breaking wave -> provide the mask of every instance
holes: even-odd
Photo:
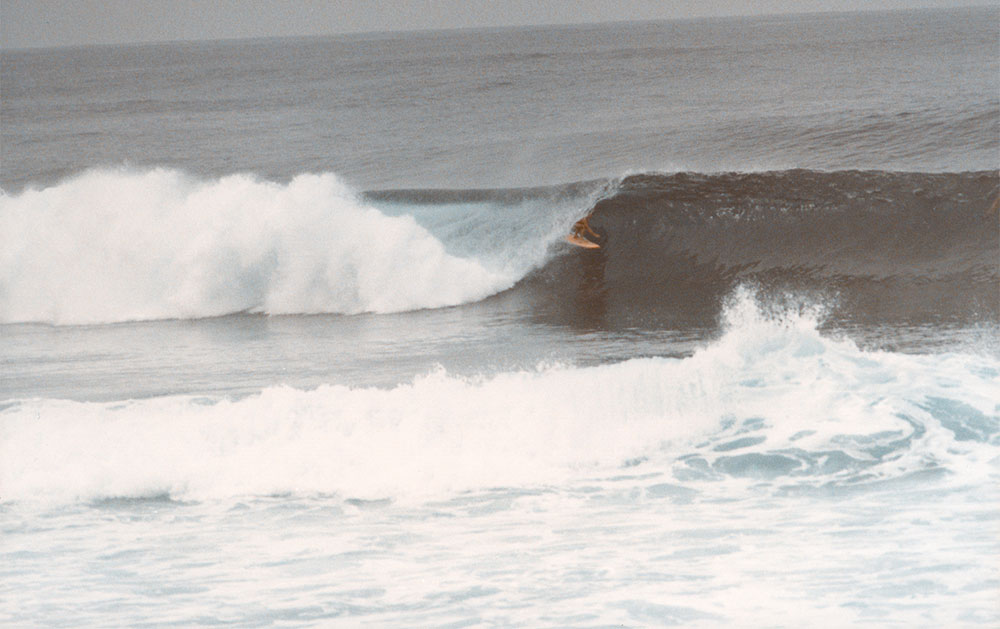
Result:
[[[494,257],[456,255],[410,215],[386,215],[360,199],[330,174],[302,175],[283,185],[239,174],[212,181],[200,181],[173,170],[159,169],[145,172],[92,171],[55,186],[0,198],[0,322],[98,323],[148,319],[208,317],[244,311],[274,314],[389,312],[448,306],[474,301],[512,286],[527,270],[540,263],[545,251],[525,241]]]
[[[861,322],[996,321],[1000,316],[997,287],[1000,282],[1000,237],[996,205],[1000,186],[997,172],[954,173],[828,172],[793,170],[779,172],[707,174],[690,173],[633,175],[622,180],[611,194],[595,203],[590,224],[600,235],[601,249],[557,258],[522,284],[522,297],[535,303],[552,320],[573,320],[617,328],[713,322],[723,296],[747,281],[770,293],[806,294],[833,304],[832,319]]]
[[[65,501],[158,496],[194,500],[283,493],[302,495],[331,494],[346,499],[424,499],[491,487],[550,487],[618,476],[623,468],[692,492],[720,480],[849,487],[933,472],[979,478],[996,472],[991,461],[1000,445],[1000,421],[995,396],[1000,375],[996,358],[955,353],[919,356],[861,350],[850,341],[826,337],[817,330],[817,315],[809,306],[771,312],[754,292],[740,289],[728,299],[723,336],[684,358],[644,358],[593,367],[556,366],[468,379],[437,371],[391,389],[325,385],[311,391],[278,386],[241,399],[178,396],[110,403],[39,400],[12,401],[0,413],[0,484],[3,501]]]
[[[466,304],[499,294],[559,323],[584,319],[625,326],[713,320],[722,297],[746,281],[767,289],[813,292],[839,304],[840,315],[860,320],[1000,319],[996,288],[1000,278],[1000,231],[997,227],[998,172],[961,173],[823,172],[805,170],[711,174],[651,174],[541,188],[492,190],[391,190],[355,194],[331,174],[301,175],[286,183],[267,182],[242,174],[204,182],[169,169],[148,171],[92,171],[49,188],[0,197],[0,322],[98,323],[142,319],[207,317],[246,311],[273,314],[391,312]],[[562,242],[572,222],[589,214],[602,249],[582,252]]]

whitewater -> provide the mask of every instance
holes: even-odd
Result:
[[[924,356],[862,350],[850,341],[820,335],[812,309],[767,315],[751,291],[742,291],[729,301],[723,335],[685,358],[640,358],[594,367],[549,366],[486,377],[461,377],[439,370],[391,388],[324,385],[310,391],[278,386],[239,399],[173,396],[110,403],[36,399],[7,402],[0,417],[7,567],[6,622],[59,622],[53,598],[77,609],[77,622],[100,624],[125,586],[133,623],[270,622],[428,624],[461,619],[488,624],[534,624],[541,609],[551,624],[797,623],[822,613],[839,625],[867,617],[877,624],[993,622],[996,569],[978,558],[998,551],[989,523],[996,521],[999,360],[962,352]],[[65,580],[99,597],[66,598]],[[705,590],[731,590],[739,595],[705,599]],[[790,566],[799,585],[785,592]],[[245,606],[248,595],[268,605]],[[102,537],[96,548],[80,536]]]
[[[705,480],[727,475],[817,485],[861,484],[953,468],[964,480],[989,478],[996,453],[995,398],[1000,365],[995,359],[961,354],[925,357],[861,351],[851,341],[822,338],[812,315],[785,313],[776,321],[763,314],[753,294],[741,289],[727,309],[724,335],[687,358],[645,358],[592,367],[552,366],[479,378],[455,377],[441,369],[390,389],[325,385],[309,391],[280,386],[237,400],[182,396],[112,403],[30,400],[9,403],[4,411],[3,480],[8,501],[89,500],[123,496],[199,500],[275,494],[336,495],[348,499],[428,500],[486,487],[553,486],[626,467],[657,477],[672,469],[675,477]],[[101,445],[116,444],[114,453]]]
[[[388,216],[362,202],[333,175],[302,175],[283,185],[240,174],[209,182],[194,180],[177,171],[161,169],[146,172],[94,171],[54,187],[2,197],[0,227],[4,235],[2,320],[6,322],[97,323],[150,319],[209,317],[246,311],[274,314],[389,312],[455,305],[475,301],[509,287],[540,261],[538,247],[522,246],[490,264],[452,255],[410,216]]]
[[[987,7],[302,38],[0,51],[0,626],[75,626],[990,627],[1000,624],[1000,235],[996,208],[1000,195],[1000,11]],[[600,249],[582,250],[564,240],[574,222],[587,216]]]

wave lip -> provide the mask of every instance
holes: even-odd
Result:
[[[235,175],[212,181],[197,181],[171,169],[145,171],[107,170],[90,171],[53,187],[0,197],[0,232],[4,241],[0,258],[0,322],[100,323],[133,320],[206,317],[246,311],[272,314],[390,312],[447,306],[478,300],[512,285],[519,277],[509,269],[490,267],[473,258],[451,255],[440,241],[409,216],[387,216],[355,196],[331,174],[300,175],[285,185],[262,181],[246,175]]]

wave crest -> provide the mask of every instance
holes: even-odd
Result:
[[[0,322],[90,323],[169,318],[207,317],[243,311],[273,314],[387,312],[446,306],[477,300],[510,286],[519,278],[509,269],[489,267],[474,259],[450,254],[439,240],[409,216],[389,216],[360,200],[332,174],[303,174],[284,184],[262,181],[247,175],[235,175],[212,181],[198,181],[174,170],[158,169],[145,172],[114,170],[92,171],[52,187],[0,198],[0,232],[4,241],[0,258]]]

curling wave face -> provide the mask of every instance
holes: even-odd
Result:
[[[600,250],[555,259],[524,283],[522,292],[549,320],[589,322],[597,327],[618,328],[713,324],[721,299],[740,284],[751,282],[776,296],[789,291],[833,304],[830,320],[882,324],[996,321],[1000,316],[996,288],[1000,280],[1000,241],[995,204],[1000,193],[1000,180],[996,171],[965,173],[821,172],[802,169],[777,172],[704,174],[695,173],[647,174],[626,177],[594,206],[590,225],[603,236]]]

